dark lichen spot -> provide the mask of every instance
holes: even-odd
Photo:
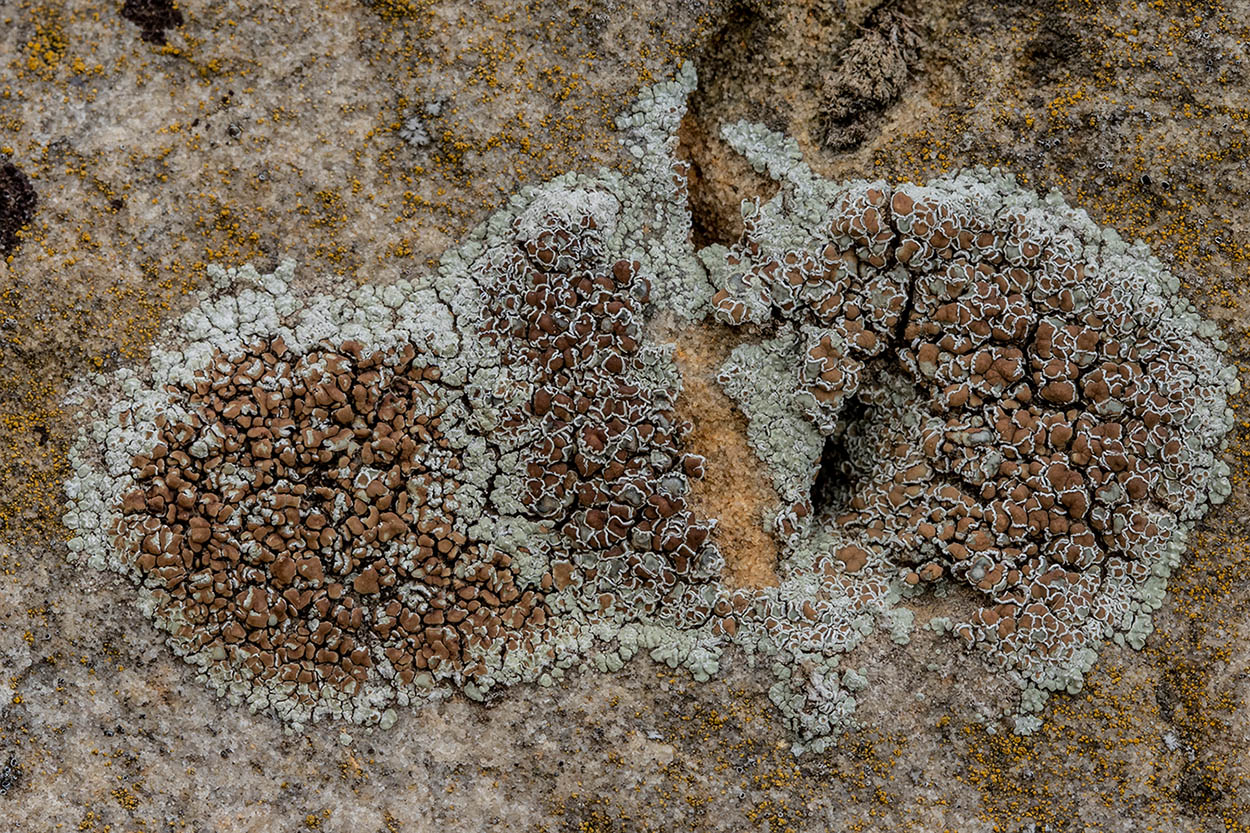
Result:
[[[1201,764],[1195,761],[1187,764],[1180,778],[1177,791],[1177,800],[1190,811],[1202,811],[1206,809],[1221,797],[1221,793],[1214,783],[1209,773],[1205,772]]]
[[[126,0],[121,10],[121,16],[139,27],[142,39],[147,42],[162,45],[166,42],[166,31],[183,25],[184,19],[182,13],[173,0]]]
[[[20,783],[21,775],[20,762],[16,754],[10,754],[7,759],[4,765],[0,767],[0,798],[15,790]]]
[[[830,149],[841,150],[856,147],[863,141],[882,113],[896,101],[908,78],[909,66],[915,62],[918,39],[906,18],[889,8],[883,8],[873,13],[866,22],[866,32],[841,53],[839,63],[825,84],[824,142]]]
[[[28,177],[13,163],[4,163],[0,168],[0,255],[6,255],[14,251],[20,242],[19,231],[33,219],[37,199],[35,190]]]

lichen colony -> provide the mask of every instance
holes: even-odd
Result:
[[[561,178],[519,194],[428,273],[387,285],[308,295],[297,290],[290,262],[270,274],[213,268],[213,290],[154,347],[149,364],[98,377],[78,395],[100,414],[75,445],[68,491],[71,559],[130,577],[145,611],[212,688],[299,725],[326,716],[389,726],[400,706],[459,690],[476,700],[518,681],[550,684],[577,665],[615,671],[639,651],[706,679],[731,644],[763,659],[778,679],[769,694],[806,746],[849,724],[867,676],[843,660],[868,639],[907,641],[914,624],[909,602],[927,593],[965,592],[974,600],[970,617],[927,622],[1021,688],[1014,726],[1030,731],[1049,691],[1078,688],[1106,638],[1141,646],[1192,525],[1229,491],[1221,456],[1236,382],[1214,330],[1178,294],[1178,282],[1140,244],[1129,246],[1054,195],[1043,199],[995,171],[976,170],[918,185],[825,182],[804,165],[795,142],[746,123],[725,130],[732,145],[781,184],[773,199],[744,204],[745,233],[736,244],[694,250],[675,133],[695,77],[688,67],[677,80],[649,89],[619,124],[633,170]],[[686,448],[673,347],[652,336],[647,324],[661,314],[692,324],[713,319],[742,334],[718,380],[748,418],[748,440],[781,497],[769,523],[782,548],[776,588],[733,588],[724,583],[712,518],[699,517],[687,497],[705,462]]]

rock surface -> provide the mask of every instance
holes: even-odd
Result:
[[[1226,453],[1233,494],[1196,527],[1142,652],[1107,647],[1079,694],[1054,696],[1032,736],[1015,736],[995,718],[1010,690],[986,684],[979,656],[939,650],[939,635],[920,630],[906,649],[888,642],[855,658],[868,683],[853,728],[822,753],[792,754],[793,736],[767,700],[773,676],[731,649],[718,676],[701,684],[640,656],[618,674],[572,673],[555,687],[516,686],[486,708],[463,697],[401,711],[387,730],[325,720],[290,732],[281,721],[216,699],[163,642],[127,581],[66,562],[65,494],[69,448],[81,425],[66,396],[87,375],[141,364],[153,343],[209,286],[206,263],[272,269],[288,256],[303,264],[292,291],[410,279],[525,185],[603,164],[628,172],[613,120],[636,92],[694,59],[702,78],[680,132],[697,245],[733,243],[743,231],[739,202],[777,190],[722,140],[722,128],[745,118],[796,138],[809,165],[824,178],[928,182],[953,169],[995,164],[1036,190],[1054,189],[1129,240],[1142,236],[1205,317],[1218,321],[1239,371],[1245,354],[1247,231],[1245,8],[1233,3],[1174,9],[1145,4],[998,4],[682,3],[658,12],[646,4],[454,4],[380,0],[277,11],[215,3],[0,4],[0,50],[9,71],[0,89],[0,245],[0,478],[0,660],[9,686],[0,709],[0,811],[31,829],[362,830],[491,829],[1112,829],[1123,824],[1181,830],[1246,829],[1250,674],[1245,429],[1239,418]],[[687,337],[672,330],[683,372],[706,374],[703,398],[739,337],[721,326]],[[748,515],[733,540],[750,550],[770,488],[758,482],[740,495],[720,487],[693,494],[700,512]],[[692,441],[741,448],[749,425],[731,410],[699,436],[697,404],[675,407],[697,425]],[[768,564],[744,563],[742,585],[770,585]],[[942,602],[920,600],[917,617],[942,616]],[[372,596],[371,573],[352,592]]]

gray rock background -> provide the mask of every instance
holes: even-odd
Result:
[[[638,87],[670,75],[689,57],[702,76],[683,132],[699,243],[736,237],[739,200],[770,189],[717,139],[720,124],[746,117],[795,135],[821,175],[918,180],[968,164],[1002,165],[1038,189],[1056,188],[1100,222],[1147,240],[1185,282],[1190,298],[1223,326],[1235,361],[1245,366],[1250,281],[1247,62],[1247,3],[962,2],[869,4],[852,2],[507,3],[400,0],[286,6],[200,2],[0,2],[0,163],[17,166],[38,195],[31,221],[0,265],[0,808],[0,830],[917,830],[1250,830],[1250,548],[1246,431],[1233,438],[1234,497],[1203,524],[1143,653],[1107,648],[1081,695],[1054,697],[1036,736],[989,734],[982,722],[991,697],[973,658],[932,652],[935,673],[916,666],[924,650],[880,651],[869,667],[872,697],[859,708],[863,725],[826,754],[796,759],[766,695],[768,678],[737,658],[719,679],[702,685],[638,659],[617,675],[582,674],[556,689],[518,688],[488,708],[459,699],[404,714],[387,733],[329,724],[298,735],[211,697],[162,644],[122,581],[65,565],[60,490],[74,420],[61,400],[82,374],[140,359],[163,323],[186,309],[209,261],[271,268],[283,256],[299,259],[303,273],[356,282],[391,280],[434,257],[519,187],[568,170],[621,165],[610,121]]]

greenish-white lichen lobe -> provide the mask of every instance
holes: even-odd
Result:
[[[93,378],[76,395],[89,421],[72,451],[73,475],[66,485],[70,560],[127,577],[167,642],[220,694],[299,725],[325,717],[389,726],[399,707],[460,691],[477,700],[518,682],[553,683],[575,666],[615,671],[640,651],[703,680],[718,670],[725,646],[736,643],[777,678],[769,693],[806,749],[853,722],[857,698],[870,681],[855,649],[910,640],[918,595],[956,590],[977,600],[970,616],[929,619],[926,626],[984,654],[988,668],[1022,687],[1016,728],[1029,731],[1050,690],[1076,690],[1106,638],[1141,646],[1194,521],[1228,494],[1228,470],[1218,457],[1233,418],[1225,400],[1236,384],[1213,328],[1179,297],[1177,282],[1140,244],[1130,246],[1054,196],[1043,199],[994,171],[970,171],[921,186],[826,182],[808,169],[795,142],[750,124],[730,126],[725,138],[782,186],[774,198],[743,205],[745,233],[736,244],[695,251],[676,134],[695,76],[687,66],[676,80],[649,88],[618,122],[631,169],[567,175],[520,192],[429,271],[388,285],[316,292],[297,288],[289,262],[272,273],[211,268],[212,285],[192,311],[170,325],[145,364]],[[645,324],[659,313],[679,323],[708,318],[753,329],[720,370],[719,381],[748,418],[748,437],[780,497],[767,522],[781,544],[780,585],[759,590],[726,587],[710,520],[693,514],[687,494],[706,462],[686,451],[673,346],[652,341]]]
[[[879,624],[903,642],[912,619],[906,602],[927,590],[972,589],[976,613],[939,629],[983,653],[990,668],[1016,681],[1023,690],[1015,728],[1029,732],[1050,690],[1077,691],[1105,639],[1141,648],[1193,523],[1229,493],[1228,467],[1219,457],[1234,417],[1226,399],[1238,386],[1214,327],[1180,296],[1178,280],[1140,243],[1129,245],[1054,194],[1043,198],[997,171],[969,170],[922,185],[824,181],[809,170],[794,141],[752,124],[736,124],[723,131],[728,142],[782,185],[772,200],[743,204],[745,232],[737,244],[699,252],[717,292],[712,302],[718,319],[733,326],[751,323],[768,327],[770,338],[738,347],[722,369],[721,383],[748,416],[750,444],[769,468],[782,502],[775,525],[786,546],[777,596],[787,600],[764,642],[781,655],[774,698],[805,736],[818,735],[844,710],[848,692],[831,688],[827,670],[795,677],[795,666],[822,668],[809,650],[833,658]],[[833,617],[815,604],[828,595],[843,605]],[[799,599],[813,606],[806,619],[793,613]],[[837,635],[807,642],[822,627]]]

